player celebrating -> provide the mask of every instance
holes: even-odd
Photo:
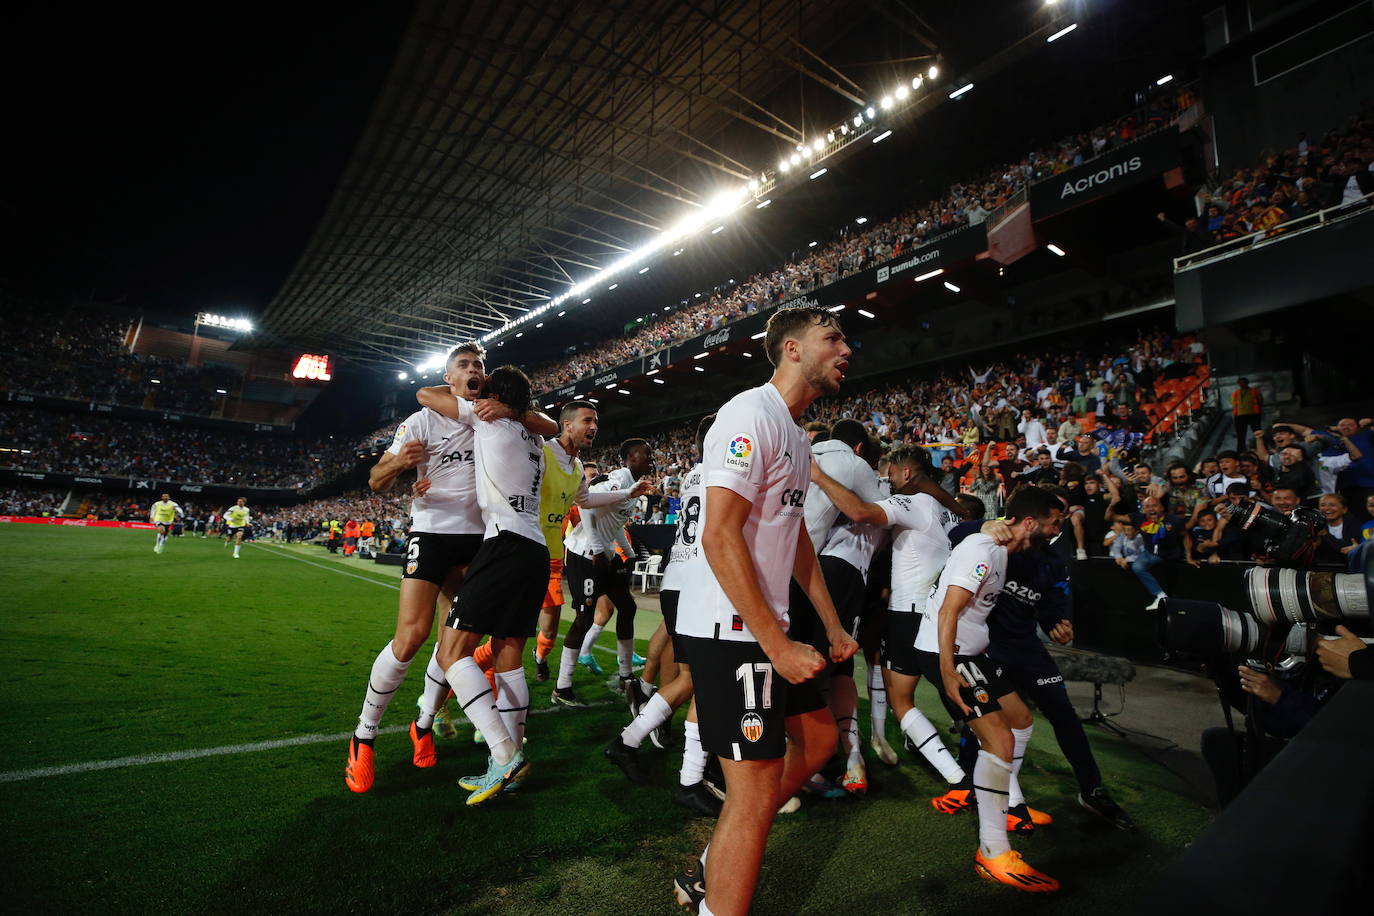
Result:
[[[1063,520],[1061,500],[1039,487],[1020,487],[1004,510],[1013,536],[1001,547],[989,534],[968,535],[950,554],[929,607],[936,609],[936,627],[922,626],[917,648],[928,646],[927,630],[934,629],[938,648],[937,672],[928,670],[929,651],[924,658],[927,678],[941,686],[944,696],[962,712],[981,745],[972,776],[979,817],[979,846],[975,855],[975,870],[983,877],[1028,892],[1058,891],[1059,882],[1029,866],[1009,844],[1007,833],[1007,806],[1017,741],[1014,731],[1028,730],[1033,721],[1031,713],[1002,674],[1002,670],[984,654],[990,642],[987,619],[1006,580],[1007,555],[1028,548],[1036,535],[1053,538]]]
[[[460,784],[471,791],[465,803],[474,806],[519,783],[528,771],[523,751],[524,726],[530,700],[522,659],[525,642],[534,631],[545,591],[549,558],[539,518],[540,485],[543,472],[543,441],[510,418],[483,422],[466,402],[459,400],[460,421],[474,428],[477,494],[485,522],[484,539],[453,602],[439,640],[437,658],[465,714],[486,739],[490,754],[485,774],[460,780]],[[520,369],[503,365],[488,377],[483,391],[522,416],[530,407],[530,382]],[[487,680],[472,655],[484,636],[491,636],[501,705],[499,709]]]
[[[251,519],[245,497],[239,497],[235,505],[226,510],[224,514],[226,545],[233,543],[233,558],[240,558],[241,545]]]
[[[816,307],[777,310],[768,321],[764,345],[775,371],[768,383],[737,395],[721,408],[704,444],[705,493],[700,555],[689,563],[680,595],[677,626],[691,664],[703,747],[720,756],[728,791],[716,828],[692,875],[680,875],[674,885],[679,902],[702,913],[743,914],[749,909],[770,827],[778,809],[833,753],[837,738],[835,722],[812,680],[827,663],[813,647],[787,637],[789,581],[795,577],[803,586],[830,636],[830,659],[837,663],[851,657],[858,647],[838,621],[802,520],[810,470],[810,443],[796,420],[818,396],[838,392],[851,354],[835,315]]]
[[[597,601],[604,596],[612,602],[618,612],[616,627],[619,678],[633,715],[637,715],[650,693],[633,674],[633,653],[635,602],[630,592],[629,567],[617,555],[616,546],[619,542],[628,556],[634,556],[624,529],[638,494],[646,491],[635,487],[653,471],[652,449],[644,439],[625,439],[619,451],[624,465],[591,485],[591,493],[621,493],[621,500],[603,508],[588,508],[581,512],[579,524],[568,534],[564,544],[567,554],[563,573],[578,607],[576,616],[565,637],[557,683],[550,700],[554,704],[578,708],[586,706],[572,691],[572,676],[594,618]]]
[[[877,502],[867,502],[814,466],[811,477],[843,515],[855,523],[894,528],[891,587],[882,646],[882,666],[888,702],[907,739],[952,786],[960,783],[965,775],[939,737],[938,730],[914,704],[914,694],[921,673],[915,649],[916,636],[932,590],[951,552],[946,531],[958,521],[929,494],[921,491],[924,463],[916,448],[902,448],[889,457],[889,481],[894,494]]]
[[[176,519],[184,516],[183,510],[176,502],[172,501],[170,493],[163,493],[160,500],[152,504],[149,511],[149,520],[157,526],[156,544],[153,551],[160,555],[163,551],[167,540],[171,533]]]
[[[423,407],[400,424],[392,444],[372,470],[368,485],[377,493],[388,492],[402,471],[418,467],[406,563],[401,583],[394,637],[374,659],[359,721],[349,745],[345,781],[351,792],[367,792],[374,782],[374,742],[379,724],[394,693],[405,679],[410,663],[433,629],[436,600],[441,593],[450,601],[463,581],[463,573],[481,545],[484,525],[477,498],[472,427]],[[431,731],[435,714],[450,690],[443,670],[432,656],[427,670],[420,717],[411,727],[412,762],[420,768],[437,764]],[[474,400],[485,382],[484,349],[474,341],[458,345],[448,355],[444,377],[448,387],[423,391],[443,391],[456,415],[457,399]],[[494,418],[513,415],[509,408],[484,400],[471,409]],[[536,413],[526,420],[537,433],[553,428],[552,422]]]

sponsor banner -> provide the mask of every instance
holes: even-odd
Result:
[[[66,412],[82,412],[121,418],[158,421],[241,432],[249,431],[268,434],[290,434],[295,425],[281,426],[153,409],[75,400],[28,392],[7,391],[2,393],[4,402],[19,405],[29,405]]]
[[[1177,130],[1165,129],[1151,134],[1138,141],[1107,152],[1087,163],[1029,186],[1028,198],[1033,219],[1037,221],[1062,213],[1077,206],[1099,200],[1181,166],[1181,139]]]
[[[985,222],[972,226],[965,226],[951,231],[873,269],[872,284],[880,285],[901,279],[912,278],[939,268],[947,268],[957,263],[974,257],[987,249],[987,230]]]
[[[121,528],[130,529],[156,529],[156,525],[146,522],[135,522],[104,520],[92,520],[72,518],[44,517],[10,516],[0,515],[0,523],[38,524],[77,527]]]

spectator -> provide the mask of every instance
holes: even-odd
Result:
[[[1263,406],[1263,399],[1258,389],[1251,388],[1246,377],[1240,377],[1237,383],[1237,389],[1230,394],[1237,451],[1244,451],[1251,433],[1260,428],[1260,422]]]

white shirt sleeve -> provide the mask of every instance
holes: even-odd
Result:
[[[774,435],[769,417],[737,402],[726,405],[717,417],[706,439],[703,459],[705,486],[728,488],[753,504],[767,481],[763,444]]]
[[[895,494],[877,503],[883,510],[887,518],[887,527],[895,526],[912,529],[924,529],[930,527],[934,520],[930,508],[930,503],[925,500],[917,500],[910,496]]]
[[[396,455],[407,442],[414,440],[426,442],[428,433],[428,423],[423,410],[410,415],[398,426],[391,445],[386,449],[387,453]]]
[[[966,589],[976,595],[992,569],[992,560],[988,545],[966,539],[951,554],[940,581],[947,586],[956,586]]]

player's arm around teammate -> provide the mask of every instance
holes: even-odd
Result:
[[[520,413],[495,399],[483,398],[471,402],[478,419],[488,422],[505,418],[516,419],[531,433],[544,438],[550,438],[560,435],[560,425],[541,411],[530,410]],[[422,405],[453,420],[460,420],[459,405],[455,402],[459,395],[450,385],[419,388],[416,393],[417,401]]]

